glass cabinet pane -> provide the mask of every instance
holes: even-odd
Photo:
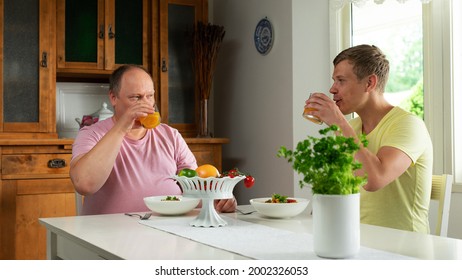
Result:
[[[192,33],[195,21],[195,7],[182,5],[168,4],[168,54],[169,58],[168,91],[168,99],[169,123],[184,123],[188,124],[195,123],[195,86],[194,75],[192,65]]]
[[[97,32],[99,31],[98,22],[98,1],[92,0],[66,0],[65,19],[65,46],[66,62],[97,62]],[[104,33],[104,26],[102,26],[103,30]]]
[[[39,18],[39,1],[35,0],[21,0],[19,1],[4,1],[3,60],[3,104],[4,122],[37,122],[39,118],[39,59]]]
[[[116,29],[115,40],[115,64],[133,64],[142,65],[143,51],[143,0],[115,0],[115,25]]]

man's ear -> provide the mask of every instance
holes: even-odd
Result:
[[[110,92],[109,90],[109,99],[111,103],[111,105],[114,107],[115,106],[117,97],[116,97],[115,93],[111,90]]]
[[[373,74],[374,75],[370,75],[367,79],[367,87],[366,91],[369,92],[375,90],[377,85],[378,79],[377,75]]]

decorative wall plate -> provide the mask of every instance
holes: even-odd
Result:
[[[272,25],[270,21],[265,17],[265,18],[260,20],[257,25],[255,30],[254,37],[255,46],[257,50],[260,54],[264,55],[268,54],[272,47],[274,39],[274,34]]]

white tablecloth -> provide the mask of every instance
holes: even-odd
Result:
[[[254,259],[271,260],[322,259],[315,254],[313,248],[313,239],[311,234],[303,233],[296,233],[266,226],[247,222],[227,217],[221,217],[227,221],[228,225],[223,227],[213,228],[192,227],[188,224],[196,217],[177,217],[157,219],[153,217],[149,220],[140,221],[141,224],[189,239],[198,242],[238,254]],[[409,257],[365,247],[361,247],[359,253],[351,259],[370,260],[381,260],[412,259]]]

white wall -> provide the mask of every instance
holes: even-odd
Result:
[[[289,164],[283,159],[277,158],[276,154],[281,144],[291,148],[309,132],[316,133],[320,127],[305,121],[301,116],[303,105],[309,91],[318,90],[327,90],[330,84],[328,36],[322,34],[328,34],[328,1],[304,0],[213,0],[210,5],[213,23],[224,26],[226,31],[223,47],[220,52],[214,82],[213,102],[214,106],[214,127],[215,137],[229,137],[231,142],[223,147],[223,169],[235,167],[250,173],[256,178],[256,185],[251,189],[246,189],[240,184],[235,193],[239,203],[248,203],[249,198],[270,196],[274,193],[309,197],[310,189],[299,190],[298,181]],[[272,22],[275,35],[274,44],[269,54],[262,56],[256,51],[253,38],[256,25],[265,16]]]
[[[308,135],[316,135],[323,126],[316,125],[306,120],[301,116],[305,102],[310,92],[323,92],[327,93],[331,85],[331,61],[329,43],[329,8],[328,1],[306,0],[292,0],[292,25],[293,55],[292,59],[293,63],[293,84],[294,88],[293,95],[293,142],[292,144],[294,148],[297,143]],[[301,190],[298,183],[301,177],[295,176],[294,184],[295,196],[302,197],[311,196],[311,190],[306,188]]]
[[[268,196],[275,192],[293,195],[293,179],[291,167],[275,156],[280,145],[292,143],[292,101],[293,95],[292,68],[291,6],[289,1],[267,0],[215,0],[213,6],[213,22],[225,27],[226,33],[224,43],[219,55],[217,70],[214,81],[214,126],[215,136],[230,138],[230,143],[224,146],[223,157],[223,168],[228,169],[235,166],[253,175],[256,179],[255,187],[246,190],[241,183],[234,191],[239,203],[247,204],[250,198]],[[265,56],[259,55],[254,46],[254,29],[259,20],[267,16],[273,25],[275,33],[275,42],[270,53]]]

